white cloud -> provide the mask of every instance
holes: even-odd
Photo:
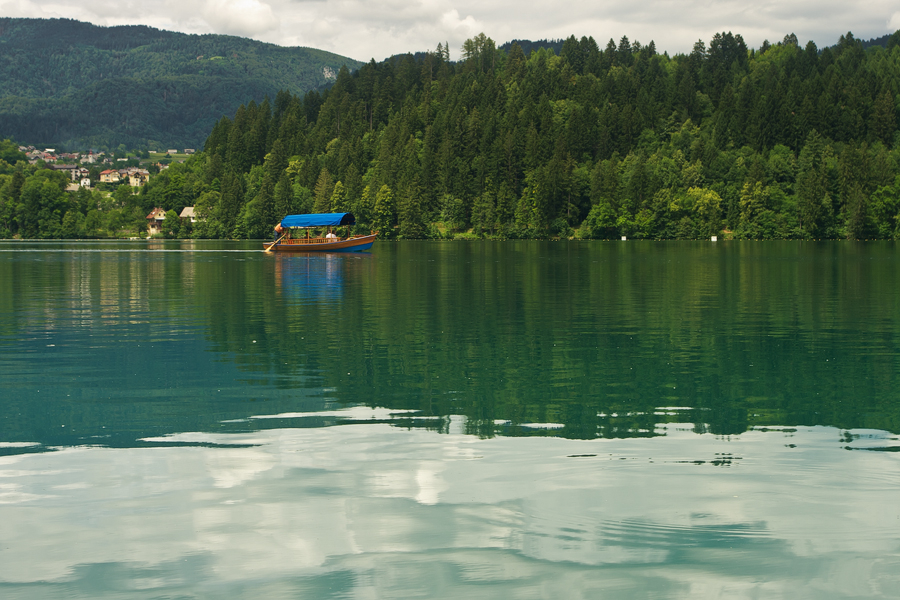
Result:
[[[687,52],[698,38],[708,42],[717,31],[740,33],[751,46],[759,46],[763,40],[778,41],[787,33],[795,32],[802,43],[813,39],[820,47],[833,44],[848,30],[864,40],[900,29],[900,14],[889,0],[860,1],[818,0],[765,0],[751,5],[737,0],[694,1],[652,0],[644,3],[574,0],[561,9],[558,4],[525,0],[513,4],[507,0],[191,0],[167,0],[152,7],[137,0],[102,0],[90,3],[62,0],[41,3],[34,0],[0,0],[0,15],[19,17],[68,17],[104,25],[141,24],[190,33],[227,33],[290,46],[299,45],[320,48],[362,60],[381,59],[393,54],[434,48],[438,43],[449,42],[455,59],[464,40],[482,31],[500,44],[511,39],[537,39],[592,35],[602,47],[610,37],[617,40],[624,35],[647,44],[652,38],[661,51]]]
[[[900,29],[900,11],[893,13],[888,23],[889,29],[893,31]]]
[[[269,4],[255,0],[208,0],[203,8],[202,13],[206,22],[217,32],[250,37],[258,36],[277,28],[279,22]]]

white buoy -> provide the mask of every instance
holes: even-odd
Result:
[[[716,242],[717,240],[717,236],[713,235],[715,236],[711,236],[711,240],[712,242]]]
[[[627,237],[626,239],[626,236],[622,236],[621,239],[622,241],[626,241]]]

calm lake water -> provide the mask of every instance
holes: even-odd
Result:
[[[55,598],[899,598],[900,580],[900,247],[892,243],[629,242],[379,243],[366,254],[280,256],[261,253],[259,243],[189,242],[0,243],[0,598]]]

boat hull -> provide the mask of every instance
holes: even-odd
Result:
[[[275,252],[288,253],[331,252],[358,252],[370,249],[378,234],[358,237],[332,242],[308,243],[301,243],[306,240],[288,240],[276,243],[274,247],[271,251]],[[265,243],[264,248],[269,249],[273,243]]]

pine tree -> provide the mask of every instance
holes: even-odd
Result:
[[[422,203],[420,190],[416,184],[410,184],[404,189],[401,201],[399,220],[400,235],[405,239],[420,239],[426,237],[426,228],[423,217]]]
[[[394,225],[396,221],[396,212],[392,190],[385,184],[381,186],[376,196],[373,214],[372,224],[374,229],[379,232],[381,238],[392,238],[394,235]]]
[[[488,185],[486,188],[475,200],[472,211],[472,224],[476,233],[480,234],[487,233],[493,234],[495,226],[496,204],[496,195],[492,185]]]
[[[229,170],[225,174],[222,186],[222,193],[217,213],[218,219],[223,225],[226,231],[230,234],[236,223],[237,218],[243,203],[244,189],[242,177]]]
[[[357,223],[361,225],[372,224],[372,219],[374,204],[374,199],[372,195],[370,186],[366,185],[356,202],[352,205],[353,213]]]
[[[886,89],[877,96],[872,113],[870,129],[873,138],[880,141],[889,146],[892,145],[894,133],[897,129],[896,112],[893,97],[889,89]]]
[[[289,214],[293,214],[293,189],[288,174],[283,172],[280,179],[276,185],[275,190],[275,216],[276,220],[282,219]]]
[[[315,196],[315,203],[313,209],[314,213],[328,213],[332,212],[330,202],[334,187],[331,176],[326,167],[321,171],[315,186],[314,192]]]
[[[347,203],[345,190],[342,182],[339,181],[335,183],[330,199],[330,210],[327,212],[336,212],[338,213],[349,212],[349,207]]]

